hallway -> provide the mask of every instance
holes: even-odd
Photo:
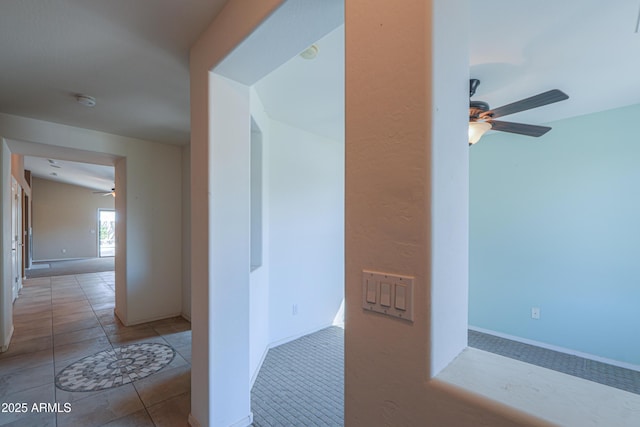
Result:
[[[14,306],[14,335],[9,351],[0,354],[0,402],[4,404],[27,403],[27,413],[16,412],[16,408],[5,408],[0,414],[0,426],[168,426],[175,427],[186,426],[190,407],[191,332],[189,322],[179,317],[125,328],[114,315],[114,272],[104,272],[67,276],[27,279],[19,297]],[[33,410],[33,403],[60,404],[53,412]],[[77,361],[85,361],[80,370],[65,369]],[[118,379],[110,382],[105,375],[119,372]],[[155,358],[156,348],[164,352],[165,359]],[[156,364],[155,371],[147,373],[148,367]],[[145,366],[136,367],[138,362]]]

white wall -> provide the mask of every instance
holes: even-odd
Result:
[[[216,310],[213,301],[226,298],[222,293],[226,289],[215,285],[215,278],[210,273],[210,261],[217,258],[211,254],[211,241],[216,241],[216,232],[209,220],[216,215],[209,200],[209,195],[214,193],[212,178],[218,174],[215,156],[211,156],[211,150],[217,149],[212,138],[215,127],[224,124],[212,116],[213,106],[208,96],[215,96],[216,89],[210,83],[209,72],[214,67],[251,33],[255,26],[272,13],[282,2],[278,0],[264,1],[259,3],[243,0],[231,0],[203,34],[191,51],[191,103],[192,125],[191,165],[192,203],[192,297],[193,347],[192,370],[195,374],[192,381],[191,421],[203,426],[228,425],[230,420],[237,420],[237,426],[249,424],[245,404],[249,399],[250,392],[248,380],[242,394],[230,406],[227,399],[214,399],[215,390],[234,374],[235,362],[226,366],[227,357],[218,357],[216,346],[224,345],[225,337],[216,336],[215,326]],[[272,54],[273,50],[257,49],[260,60],[254,55],[244,56],[251,59],[250,74],[256,77],[242,83],[250,85],[324,34],[315,32],[320,25],[311,25],[307,22],[292,20],[305,29],[305,37],[292,38],[281,32],[280,37],[285,41],[297,44],[292,51],[285,52],[286,56]],[[225,319],[228,334],[243,328],[243,310],[233,312],[223,311],[229,315]],[[216,378],[212,371],[223,372],[227,367],[230,371]],[[259,42],[271,42],[271,37],[259,37]],[[325,4],[318,3],[314,6],[322,12]],[[245,384],[242,374],[236,377],[240,384]],[[295,8],[298,2],[286,2]],[[244,340],[244,332],[235,339]],[[245,125],[250,132],[250,118]],[[282,25],[271,28],[278,32]],[[245,375],[250,362],[244,368]]]
[[[128,274],[127,268],[128,248],[126,244],[128,227],[127,220],[127,189],[126,185],[127,179],[127,159],[123,157],[116,159],[115,166],[115,186],[118,196],[115,200],[116,216],[116,226],[115,235],[116,245],[118,248],[115,257],[115,278],[116,282],[115,303],[115,310],[120,319],[125,319],[128,312],[127,278]]]
[[[0,227],[0,298],[0,351],[6,351],[8,345],[13,331],[12,313],[13,311],[13,297],[11,255],[11,161],[11,154],[4,139],[0,135],[0,159],[1,165],[0,174],[0,209],[2,224]],[[3,131],[0,126],[0,133]]]
[[[94,194],[91,189],[74,185],[34,177],[32,181],[32,215],[33,237],[33,261],[98,257],[98,241],[99,237],[98,214],[98,209],[114,209],[114,198],[110,196],[106,197],[101,194]]]
[[[249,0],[229,1],[191,49],[190,56],[191,153],[191,271],[192,367],[190,424],[206,427],[214,425],[214,414],[232,416],[240,419],[247,415],[244,407],[226,407],[224,402],[213,402],[212,372],[215,364],[211,334],[212,308],[210,302],[213,293],[210,282],[210,242],[212,230],[209,223],[210,207],[209,203],[211,166],[210,162],[211,128],[210,118],[211,112],[210,98],[211,94],[210,71],[238,44],[248,35],[255,25],[269,15],[282,1],[272,0],[256,3]],[[240,377],[247,376],[248,363]]]
[[[191,169],[190,164],[190,146],[187,145],[182,148],[182,222],[182,279],[182,316],[189,320],[191,319],[191,270],[190,266],[191,252],[191,229],[190,225],[191,205],[191,199],[190,176]]]
[[[250,273],[250,353],[249,374],[253,384],[270,344],[269,324],[270,248],[270,211],[269,207],[270,199],[268,191],[269,187],[269,173],[271,165],[268,161],[268,154],[270,147],[270,118],[265,114],[264,108],[256,91],[252,88],[250,94],[250,109],[252,118],[262,135],[262,261],[262,265]]]
[[[139,149],[134,149],[127,153],[127,171],[126,175],[127,189],[127,275],[128,319],[130,324],[139,323],[180,314],[182,307],[181,300],[182,244],[181,231],[182,227],[181,204],[181,158],[180,147],[155,143],[148,143]]]
[[[442,426],[521,425],[516,416],[509,417],[498,406],[474,397],[462,390],[445,389],[433,378],[465,345],[467,248],[465,235],[467,207],[466,100],[465,88],[468,83],[466,36],[468,2],[445,0],[403,2],[403,8],[383,0],[346,0],[346,248],[345,425]],[[361,308],[363,268],[415,277],[412,323],[365,311]]]
[[[343,299],[344,266],[344,146],[342,142],[322,137],[277,121],[271,121],[269,148],[269,220],[270,238],[269,243],[270,261],[269,294],[270,336],[271,342],[279,342],[331,325]],[[298,310],[294,315],[294,305]]]
[[[111,159],[111,165],[118,159],[127,159],[120,165],[126,169],[119,172],[116,166],[118,199],[116,203],[118,219],[125,217],[127,222],[125,240],[126,252],[116,254],[116,268],[125,269],[124,277],[116,272],[116,293],[121,295],[116,302],[117,312],[128,325],[181,314],[182,262],[181,167],[181,147],[135,139],[84,129],[10,115],[0,114],[0,133],[8,139],[20,142],[11,146],[20,146],[24,151],[57,150],[66,155],[70,152],[91,155],[104,159]],[[128,306],[117,305],[125,291]],[[126,179],[126,190],[121,196],[122,184],[122,178]]]
[[[344,275],[344,144],[271,119],[267,115],[256,91],[251,89],[251,115],[262,134],[263,156],[263,265],[250,273],[250,375],[254,380],[268,348],[331,325],[343,299]],[[293,312],[294,304],[297,312]]]
[[[248,87],[215,74],[211,72],[211,119],[216,125],[211,128],[209,160],[211,171],[209,178],[209,226],[213,238],[209,240],[209,305],[210,315],[209,320],[210,356],[214,362],[209,379],[211,394],[210,399],[226,409],[212,413],[211,425],[239,425],[251,423],[250,398],[248,393],[250,378],[247,371],[249,360],[250,242],[250,144],[251,134],[250,93]]]
[[[431,301],[430,308],[431,360],[430,375],[434,376],[448,365],[467,345],[468,314],[467,309],[469,274],[468,256],[469,236],[469,153],[467,142],[468,99],[467,92],[463,90],[468,80],[468,33],[461,28],[468,20],[468,4],[464,1],[433,1],[431,81],[426,84],[431,85],[431,161]],[[454,16],[458,25],[450,24]]]

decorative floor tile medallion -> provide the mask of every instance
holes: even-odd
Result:
[[[158,371],[170,363],[175,356],[175,351],[168,345],[157,343],[141,343],[127,345],[111,350],[105,350],[79,360],[64,368],[55,378],[55,384],[60,389],[73,392],[101,390],[120,386],[146,377]]]

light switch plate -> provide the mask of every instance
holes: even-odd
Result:
[[[362,305],[363,309],[379,313],[409,321],[413,321],[413,291],[414,277],[394,274],[363,270],[362,275]],[[372,290],[375,290],[375,298],[372,294]],[[385,291],[383,296],[383,288]]]

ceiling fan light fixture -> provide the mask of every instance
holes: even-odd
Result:
[[[470,145],[477,143],[480,139],[487,131],[491,129],[491,124],[487,122],[480,122],[476,121],[474,122],[469,122],[468,136]]]

